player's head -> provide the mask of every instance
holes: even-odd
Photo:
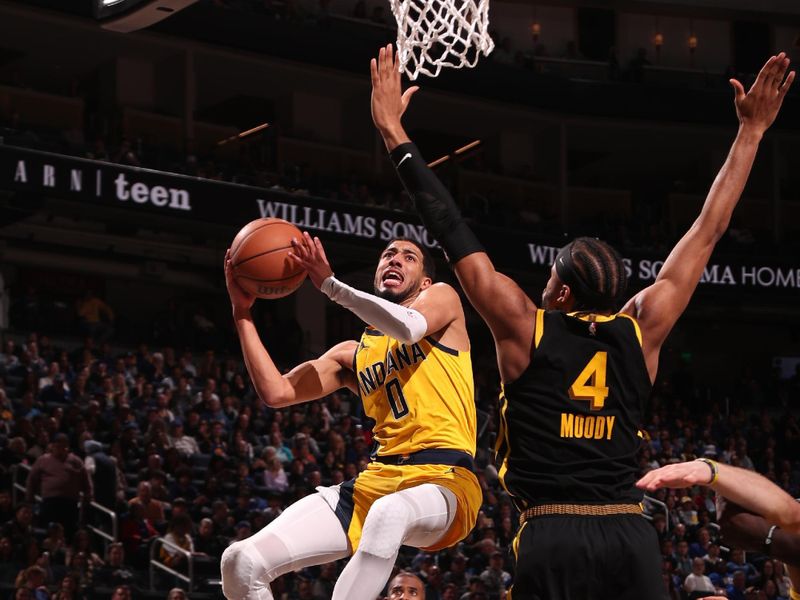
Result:
[[[600,313],[610,313],[619,309],[627,286],[627,275],[624,262],[618,252],[608,244],[594,238],[582,237],[576,239],[559,251],[551,270],[551,274],[542,296],[542,305],[544,309],[570,311],[584,311]]]
[[[390,582],[388,588],[388,600],[425,600],[425,591],[424,584],[418,576],[410,572],[404,571],[400,571]]]
[[[395,238],[389,242],[380,256],[374,279],[374,287],[376,295],[393,302],[399,303],[427,288],[433,283],[435,276],[435,265],[432,257],[424,246],[413,240],[406,238]]]

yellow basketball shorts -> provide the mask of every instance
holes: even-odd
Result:
[[[475,475],[469,468],[441,464],[397,465],[372,462],[356,478],[341,484],[335,513],[348,537],[354,553],[360,542],[363,525],[369,510],[373,503],[380,498],[399,491],[428,483],[442,486],[450,490],[457,499],[457,513],[449,530],[434,546],[422,549],[426,551],[435,551],[450,547],[466,537],[474,526],[482,503],[482,491]]]

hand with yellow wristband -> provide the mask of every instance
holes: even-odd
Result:
[[[637,486],[648,491],[654,491],[660,488],[683,488],[698,485],[710,486],[717,482],[719,471],[717,462],[707,459],[698,459],[683,463],[672,464],[649,472],[637,482]]]

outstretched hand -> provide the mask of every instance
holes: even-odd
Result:
[[[371,108],[373,120],[376,127],[387,140],[387,133],[401,129],[401,118],[407,108],[414,93],[419,90],[419,86],[412,86],[402,93],[401,79],[398,61],[391,44],[380,49],[378,58],[371,60],[370,67],[372,86]]]
[[[231,253],[230,248],[226,251],[224,263],[224,270],[227,288],[234,312],[241,311],[248,311],[252,306],[256,298],[253,294],[248,293],[236,280],[233,274],[233,266],[231,260]]]
[[[774,121],[782,104],[783,100],[795,77],[795,72],[791,71],[786,75],[790,62],[785,53],[781,52],[776,56],[772,56],[763,66],[750,90],[746,93],[741,83],[735,79],[729,80],[735,92],[735,102],[737,115],[742,126],[753,127],[757,132],[762,133],[768,129]]]
[[[712,477],[709,465],[701,461],[690,461],[686,462],[668,465],[651,471],[646,474],[636,483],[637,487],[649,491],[654,491],[661,488],[685,488],[697,485],[707,485]]]
[[[303,232],[300,239],[292,238],[292,251],[289,252],[289,256],[301,265],[308,273],[310,279],[315,286],[319,289],[325,279],[333,275],[333,273],[321,242],[318,237],[312,238],[308,232]]]

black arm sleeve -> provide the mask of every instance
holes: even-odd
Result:
[[[398,146],[390,152],[390,156],[402,183],[414,202],[416,209],[429,232],[435,237],[444,250],[449,261],[454,264],[467,255],[477,252],[483,252],[484,248],[465,222],[452,196],[425,162],[416,146],[409,142]]]

